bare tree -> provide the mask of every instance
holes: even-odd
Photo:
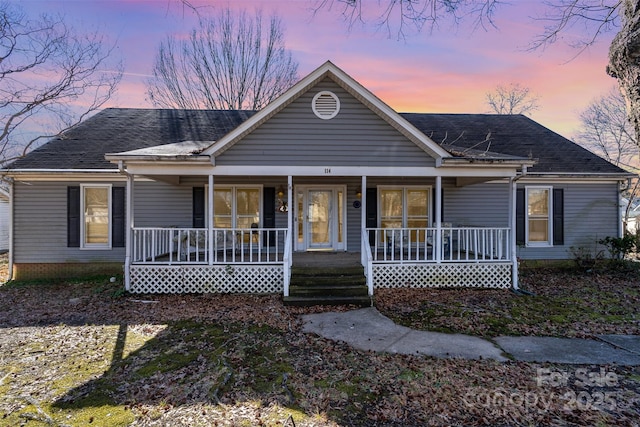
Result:
[[[625,101],[618,88],[612,88],[609,92],[592,101],[580,115],[581,129],[577,134],[575,139],[579,144],[616,165],[633,173],[640,173],[640,150],[633,127],[629,121]],[[630,184],[623,193],[628,201],[625,211],[624,224],[628,222],[629,213],[634,201],[638,196],[640,189],[640,180],[636,177],[630,180]]]
[[[270,17],[268,26],[263,25],[262,13],[258,11],[252,18],[244,10],[235,15],[229,8],[214,17],[200,19],[198,27],[193,29],[188,40],[178,41],[175,36],[168,36],[165,42],[160,45],[153,71],[154,78],[147,81],[147,93],[152,103],[158,107],[197,109],[260,109],[276,98],[297,81],[297,65],[290,52],[285,48],[284,35],[280,19],[275,16]]]
[[[399,39],[403,39],[413,32],[419,32],[426,28],[430,31],[435,29],[441,21],[448,20],[454,24],[460,23],[464,17],[473,17],[475,27],[494,27],[493,17],[497,7],[503,2],[499,0],[383,0],[376,3],[360,0],[313,0],[315,13],[322,9],[331,10],[338,7],[350,28],[357,23],[367,24],[373,19],[375,28],[385,30],[389,37],[394,35]]]
[[[499,114],[529,114],[539,108],[538,97],[532,94],[530,89],[517,83],[512,83],[507,86],[499,85],[491,92],[485,94],[486,101],[492,112]]]
[[[113,94],[122,74],[121,63],[110,64],[110,56],[113,50],[106,47],[105,41],[99,34],[79,35],[59,17],[44,15],[36,19],[29,18],[19,6],[3,1],[0,5],[0,163],[5,163],[24,155],[41,141],[58,135],[74,126],[101,107]]]
[[[578,143],[614,164],[632,171],[637,170],[640,166],[638,157],[639,149],[633,128],[628,120],[625,102],[618,88],[612,88],[609,92],[592,101],[580,115],[581,128],[576,137]]]
[[[640,53],[640,0],[545,0],[546,14],[538,19],[542,27],[539,35],[531,42],[531,49],[543,48],[560,40],[570,40],[570,44],[582,50],[596,42],[603,33],[619,30],[610,47],[607,73],[617,79],[622,93],[627,105],[627,111],[636,136],[636,141],[640,140]],[[386,27],[391,35],[391,28],[396,29],[398,37],[404,37],[406,28],[413,28],[419,31],[426,25],[433,29],[439,21],[450,19],[456,24],[464,17],[473,19],[483,26],[494,25],[493,14],[503,2],[498,0],[380,0],[377,7],[365,6],[364,0],[309,0],[314,4],[316,12],[322,9],[332,9],[337,6],[341,7],[343,15],[351,25],[358,22],[368,23],[373,13],[376,27]],[[581,40],[575,40],[559,36],[576,29],[584,36]]]

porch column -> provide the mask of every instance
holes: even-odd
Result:
[[[288,238],[291,242],[293,248],[294,237],[293,236],[293,205],[294,201],[293,198],[292,181],[292,177],[290,174],[287,178],[288,182],[287,187],[287,201],[288,205],[287,214],[287,226],[289,235]]]
[[[510,193],[509,202],[509,214],[510,240],[509,244],[511,248],[512,268],[512,283],[514,289],[518,289],[518,268],[516,234],[516,207],[517,183],[515,178],[511,177],[509,180],[509,189]]]
[[[207,225],[208,247],[208,264],[209,266],[213,265],[214,257],[214,250],[213,227],[213,215],[214,193],[214,178],[211,173],[208,177],[208,205],[207,210],[208,220],[206,221]]]
[[[435,202],[435,211],[436,233],[435,243],[434,250],[436,250],[436,262],[439,263],[441,262],[443,253],[442,242],[442,236],[441,223],[442,219],[441,215],[442,209],[441,210],[442,202],[441,198],[442,192],[442,180],[441,176],[436,176],[436,184],[435,189],[436,193]]]
[[[285,243],[285,252],[283,261],[283,272],[284,276],[283,291],[283,296],[288,298],[289,294],[290,276],[290,271],[292,263],[292,256],[294,240],[293,234],[293,202],[292,177],[290,174],[287,178],[287,201],[288,205],[287,214],[287,239]],[[286,252],[286,247],[290,247],[290,253]]]
[[[124,274],[125,290],[130,291],[131,286],[130,279],[130,272],[131,260],[132,246],[134,222],[134,203],[133,205],[134,177],[132,174],[127,173],[126,194],[126,217],[125,250],[125,261]]]
[[[361,246],[361,262],[363,266],[367,266],[366,251],[365,245],[367,244],[363,236],[364,231],[366,228],[366,210],[367,202],[366,198],[367,190],[367,177],[362,175],[361,180],[361,230],[360,234]]]

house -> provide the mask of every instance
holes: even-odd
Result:
[[[10,196],[9,192],[2,188],[0,188],[0,253],[4,253],[8,251],[9,247],[9,232],[10,218],[9,214],[10,210]]]
[[[14,239],[10,258],[14,279],[124,271],[126,288],[132,292],[279,292],[288,298],[292,267],[302,254],[345,253],[359,257],[369,296],[378,287],[463,286],[505,288],[518,286],[518,259],[569,259],[572,247],[591,247],[598,238],[621,235],[619,188],[630,174],[522,115],[448,114],[399,114],[334,64],[326,62],[261,111],[164,110],[108,108],[0,171],[12,184]]]

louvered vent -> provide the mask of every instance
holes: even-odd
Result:
[[[330,119],[336,116],[340,109],[340,102],[338,98],[334,93],[327,91],[323,91],[316,94],[313,99],[312,104],[312,108],[315,115],[320,118],[326,120]]]

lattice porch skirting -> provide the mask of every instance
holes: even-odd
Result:
[[[494,288],[508,288],[512,286],[512,263],[447,263],[435,264],[417,263],[415,264],[373,264],[373,279],[374,287],[383,288],[395,288],[408,287],[415,288],[438,287],[471,287]]]
[[[130,292],[135,293],[282,293],[284,288],[284,269],[282,265],[223,265],[207,266],[201,265],[179,266],[154,265],[150,266],[134,265],[130,267]]]

